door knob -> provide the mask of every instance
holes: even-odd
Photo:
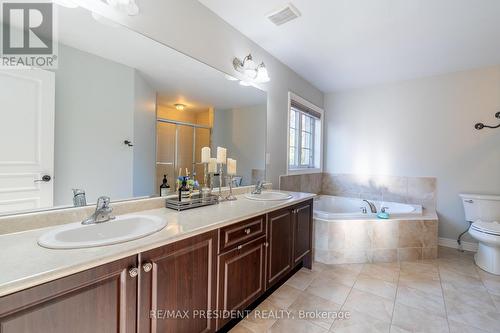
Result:
[[[149,272],[151,271],[153,267],[152,263],[148,263],[150,262],[143,264],[143,268],[144,272]]]
[[[38,180],[34,180],[35,184],[37,182],[47,182],[51,181],[51,176],[49,175],[45,175],[43,176],[42,177],[42,178]]]
[[[130,268],[129,271],[129,276],[133,278],[137,277],[139,273],[139,269],[135,267],[134,268]]]

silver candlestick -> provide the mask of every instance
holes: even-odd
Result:
[[[229,193],[225,198],[225,200],[229,201],[233,201],[238,199],[234,196],[232,191],[233,187],[233,179],[234,175],[230,175],[228,176],[229,180]]]
[[[219,191],[218,195],[220,199],[223,199],[222,194],[222,189],[223,171],[223,165],[222,163],[218,163],[219,179]]]

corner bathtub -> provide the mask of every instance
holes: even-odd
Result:
[[[374,262],[394,262],[410,260],[433,259],[437,257],[438,226],[437,217],[424,217],[422,206],[402,203],[370,200],[380,212],[382,207],[386,207],[386,212],[390,213],[390,220],[378,219],[376,214],[370,212],[368,204],[361,199],[322,195],[316,198],[314,204],[314,260],[326,264],[367,263]],[[363,207],[366,208],[367,213],[363,213]]]
[[[371,213],[368,204],[361,199],[344,197],[322,195],[317,198],[314,203],[314,216],[322,219],[329,220],[351,218],[377,218],[375,213]],[[368,200],[376,205],[378,213],[384,207],[391,217],[400,217],[406,215],[414,216],[418,215],[422,215],[422,206],[418,205],[407,204],[392,202],[376,201]],[[363,209],[366,209],[366,213],[363,213]]]

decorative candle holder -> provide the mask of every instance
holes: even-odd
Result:
[[[204,169],[204,187],[207,188],[209,187],[208,180],[208,163],[203,163]]]
[[[222,189],[223,171],[223,165],[222,163],[218,163],[218,167],[219,183],[219,191],[218,195],[220,199],[223,199],[222,194]]]
[[[229,193],[225,198],[225,200],[229,201],[233,201],[238,199],[234,196],[232,191],[233,187],[233,181],[234,175],[230,175],[228,176],[229,180]]]

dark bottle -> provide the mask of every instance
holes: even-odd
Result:
[[[167,175],[164,175],[164,177],[161,185],[160,186],[160,197],[167,196],[170,190],[170,186],[167,181]]]
[[[185,201],[189,200],[190,196],[190,191],[188,186],[187,185],[187,177],[183,177],[180,188],[179,189],[179,201]]]

